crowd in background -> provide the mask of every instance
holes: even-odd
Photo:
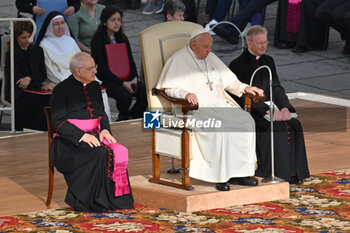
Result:
[[[15,23],[15,73],[16,129],[30,128],[41,130],[47,130],[44,121],[42,107],[49,105],[49,95],[43,94],[52,91],[56,84],[60,82],[70,75],[68,60],[79,51],[83,51],[92,55],[97,65],[96,79],[101,85],[101,90],[111,98],[116,99],[116,106],[119,112],[119,120],[133,119],[142,117],[142,113],[147,107],[147,101],[142,69],[138,75],[132,52],[132,48],[124,31],[122,16],[123,10],[132,9],[140,9],[145,15],[163,13],[166,21],[173,20],[185,20],[197,22],[198,9],[196,0],[147,0],[145,5],[141,10],[141,0],[71,0],[41,1],[38,5],[36,0],[16,0],[15,4],[18,10],[18,17],[22,17],[22,13],[31,13],[37,24],[37,32],[34,43],[29,43],[29,38],[32,33],[32,29],[28,23],[22,22]],[[238,43],[239,35],[251,25],[258,24],[263,25],[266,6],[274,2],[278,1],[278,5],[273,45],[280,49],[292,49],[296,53],[302,53],[311,50],[327,50],[330,26],[339,32],[344,43],[343,54],[350,54],[350,1],[343,0],[206,0],[206,13],[209,19],[204,26],[213,35],[220,36],[228,42],[234,44]],[[109,44],[125,44],[128,63],[128,74],[127,78],[118,77],[110,68],[108,64],[108,56],[103,48]],[[6,58],[6,98],[10,102],[9,71],[9,52]],[[25,117],[29,114],[36,116],[37,122],[26,122]],[[217,24],[224,20],[235,24],[240,31],[235,30],[231,25]],[[234,15],[232,11],[232,4],[239,4]],[[28,90],[37,90],[43,93],[28,92]],[[109,111],[108,100],[104,108]],[[39,70],[33,67],[42,67]]]

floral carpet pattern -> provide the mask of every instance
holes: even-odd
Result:
[[[69,233],[90,233],[101,232],[105,233],[116,232],[127,233],[156,232],[174,232],[178,233],[189,232],[211,232],[234,233],[238,232],[249,233],[269,232],[273,233],[326,232],[350,232],[350,168],[334,172],[317,174],[305,181],[303,185],[290,185],[290,199],[239,206],[189,213],[149,207],[135,204],[135,209],[117,211],[105,213],[87,213],[77,212],[67,209],[45,210],[13,216],[0,217],[0,233],[19,232],[42,233],[46,232]]]

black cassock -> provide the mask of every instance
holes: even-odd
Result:
[[[274,135],[275,175],[289,181],[292,175],[297,175],[299,180],[309,177],[309,173],[305,148],[303,133],[301,123],[296,119],[293,118],[288,121],[274,121]],[[268,65],[272,72],[273,88],[273,100],[279,109],[286,107],[291,112],[295,112],[294,108],[290,103],[285,93],[284,89],[280,84],[277,74],[273,58],[267,55],[262,55],[259,60],[246,49],[241,55],[230,63],[230,68],[241,82],[249,84],[254,70],[263,65]],[[270,122],[263,117],[269,109],[268,105],[262,102],[252,104],[252,115],[256,124],[256,138],[258,167],[256,171],[256,176],[267,177],[271,176]],[[264,90],[266,97],[266,101],[270,101],[269,80],[269,75],[268,70],[264,68],[257,72],[254,78],[253,85],[258,87]],[[234,98],[243,108],[244,102],[244,98]]]
[[[303,46],[310,50],[326,50],[328,46],[329,26],[324,24],[315,18],[315,12],[317,8],[324,0],[309,0],[301,2],[300,12],[300,16],[299,31],[296,33],[292,33],[287,31],[286,26],[287,24],[288,0],[280,0],[278,6],[275,28],[274,41],[275,46],[279,42],[295,42],[297,46]]]
[[[100,123],[101,131],[105,129],[110,130],[108,119],[105,112],[100,89],[100,86],[96,81],[85,85],[78,81],[72,75],[57,85],[54,89],[51,100],[53,126],[57,134],[53,142],[52,151],[52,160],[57,170],[63,173],[68,187],[65,202],[75,210],[81,211],[100,212],[111,210],[129,208],[133,208],[133,199],[129,181],[130,194],[123,195],[118,197],[114,197],[114,183],[109,176],[113,170],[113,153],[109,153],[105,147],[101,146],[91,148],[86,142],[80,141],[85,132],[67,121],[67,119],[93,119],[101,117]],[[96,131],[88,131],[94,135],[98,135]]]

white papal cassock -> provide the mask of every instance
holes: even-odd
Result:
[[[196,93],[199,104],[199,109],[193,112],[193,118],[198,119],[206,120],[210,117],[222,121],[225,128],[217,132],[208,132],[208,129],[200,128],[193,128],[195,135],[195,145],[190,145],[190,153],[191,157],[189,173],[190,177],[210,182],[225,182],[232,177],[242,177],[254,175],[256,157],[255,150],[255,127],[253,118],[238,105],[224,90],[238,96],[242,95],[247,85],[240,82],[236,77],[216,55],[210,53],[206,59],[199,60],[188,45],[169,58],[164,67],[156,88],[164,89],[168,95],[177,98],[184,98],[189,93]],[[211,84],[208,84],[208,77]]]

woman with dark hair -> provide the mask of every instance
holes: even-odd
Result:
[[[138,76],[129,41],[126,35],[123,33],[122,22],[123,11],[113,6],[107,6],[102,12],[100,18],[100,24],[91,42],[91,54],[98,66],[98,70],[97,77],[102,81],[102,85],[106,88],[108,95],[116,100],[116,104],[120,114],[119,116],[119,120],[125,120],[135,118],[141,118],[147,106],[147,101],[144,83],[138,81]],[[112,44],[118,44],[120,43],[125,43],[127,51],[128,59],[130,66],[129,78],[127,80],[123,80],[112,72],[108,65],[107,56],[105,45]],[[128,110],[134,96],[136,98],[136,102],[130,111]]]
[[[40,90],[45,89],[42,83],[46,78],[46,74],[44,56],[43,50],[29,41],[33,30],[30,22],[23,22],[19,21],[14,23],[14,71],[15,93],[15,130],[23,130],[23,128],[27,128],[39,130],[47,130],[47,129],[43,107],[48,106],[50,99],[50,95],[42,95],[26,92],[29,90]],[[11,90],[10,85],[10,51],[8,51],[6,55],[5,64],[5,99],[10,103]]]

